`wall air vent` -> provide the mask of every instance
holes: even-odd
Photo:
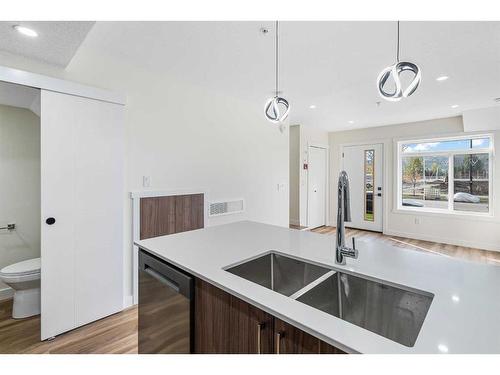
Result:
[[[244,211],[244,199],[238,199],[236,200],[231,200],[212,202],[209,203],[209,209],[208,216],[211,217],[226,215],[231,214],[239,213]]]

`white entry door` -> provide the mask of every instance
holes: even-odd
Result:
[[[326,225],[327,199],[327,151],[325,148],[313,147],[308,147],[308,204],[307,208],[308,220],[307,226],[310,228],[314,228]]]
[[[383,144],[373,144],[368,145],[344,146],[342,151],[343,169],[347,172],[349,180],[350,190],[351,222],[346,222],[347,227],[383,232]]]
[[[124,185],[123,165],[124,155],[124,129],[123,106],[59,93],[41,90],[41,205],[42,221],[41,244],[41,339],[46,339],[117,312],[123,310],[123,217]]]

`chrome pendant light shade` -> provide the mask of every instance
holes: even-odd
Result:
[[[413,94],[418,87],[421,79],[421,73],[419,68],[416,64],[409,62],[399,62],[386,68],[380,73],[377,81],[378,83],[378,90],[381,97],[389,101],[398,101]],[[403,71],[408,71],[413,72],[414,76],[410,84],[403,90],[400,75]],[[392,78],[396,87],[390,92],[385,91],[385,85],[390,76]]]
[[[287,100],[279,96],[279,22],[276,20],[275,27],[275,92],[275,96],[267,100],[266,104],[264,109],[266,118],[273,123],[281,123],[288,117],[290,110],[290,106]]]
[[[399,61],[399,22],[398,20],[397,31],[397,54],[396,63],[383,69],[379,75],[377,81],[377,87],[380,96],[386,100],[391,101],[398,101],[413,94],[418,87],[421,81],[421,70],[416,64],[404,61],[403,62]],[[403,88],[400,77],[402,72],[409,72],[413,73],[413,78],[407,87]],[[394,91],[387,91],[385,87],[389,78],[392,78],[394,85]]]
[[[290,108],[289,104],[287,100],[278,96],[274,96],[276,97],[271,98],[266,102],[265,109],[265,115],[268,120],[273,123],[278,123],[282,122],[287,118],[289,114]]]

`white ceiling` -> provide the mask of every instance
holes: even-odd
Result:
[[[20,85],[8,83],[0,81],[0,104],[10,106],[28,109],[30,110],[39,116],[40,94],[38,89]]]
[[[395,61],[396,23],[364,21],[338,22],[289,22],[281,22],[281,87],[284,95],[291,103],[291,122],[321,128],[330,131],[385,125],[458,115],[464,110],[500,105],[492,100],[500,95],[500,22],[401,22],[401,59],[412,61],[421,67],[423,78],[421,85],[414,95],[397,103],[384,101],[377,94],[376,79],[380,71]],[[108,58],[151,73],[172,78],[173,85],[183,82],[226,93],[263,106],[267,97],[271,95],[274,87],[274,53],[273,22],[97,22],[89,33],[78,52],[97,65],[99,57]],[[443,74],[451,78],[439,83],[434,79]],[[264,36],[260,31],[261,26],[269,27],[271,32]],[[311,104],[318,106],[315,110],[308,109]],[[450,106],[454,104],[460,105],[455,110]]]
[[[69,22],[23,21],[2,21],[0,24],[0,51],[3,51],[62,67],[66,67],[71,60],[80,45],[95,22],[80,21],[76,22]],[[31,28],[38,32],[38,37],[34,38],[28,37],[19,33],[12,28],[17,24]]]
[[[456,115],[467,109],[497,105],[492,99],[500,96],[500,22],[401,22],[401,59],[417,63],[421,67],[423,77],[420,87],[412,96],[399,102],[388,102],[378,96],[376,81],[379,72],[395,61],[396,22],[331,22],[325,23],[301,23],[290,27],[289,32],[284,35],[283,57],[290,60],[283,60],[284,87],[295,104],[293,121],[316,124],[328,130],[338,130],[417,121]],[[447,81],[437,82],[436,77],[446,75],[450,77]],[[314,111],[308,108],[311,103],[318,106]],[[456,104],[460,105],[455,110],[450,106]],[[380,100],[380,106],[375,105]]]

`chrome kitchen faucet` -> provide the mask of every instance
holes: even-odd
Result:
[[[352,241],[352,248],[347,247],[345,244],[345,232],[344,221],[351,221],[351,219],[349,189],[349,182],[347,173],[345,171],[341,171],[339,175],[338,184],[338,205],[337,220],[336,243],[336,263],[342,265],[346,264],[345,257],[350,257],[356,259],[358,256],[358,252],[355,247],[355,240],[353,236]]]

